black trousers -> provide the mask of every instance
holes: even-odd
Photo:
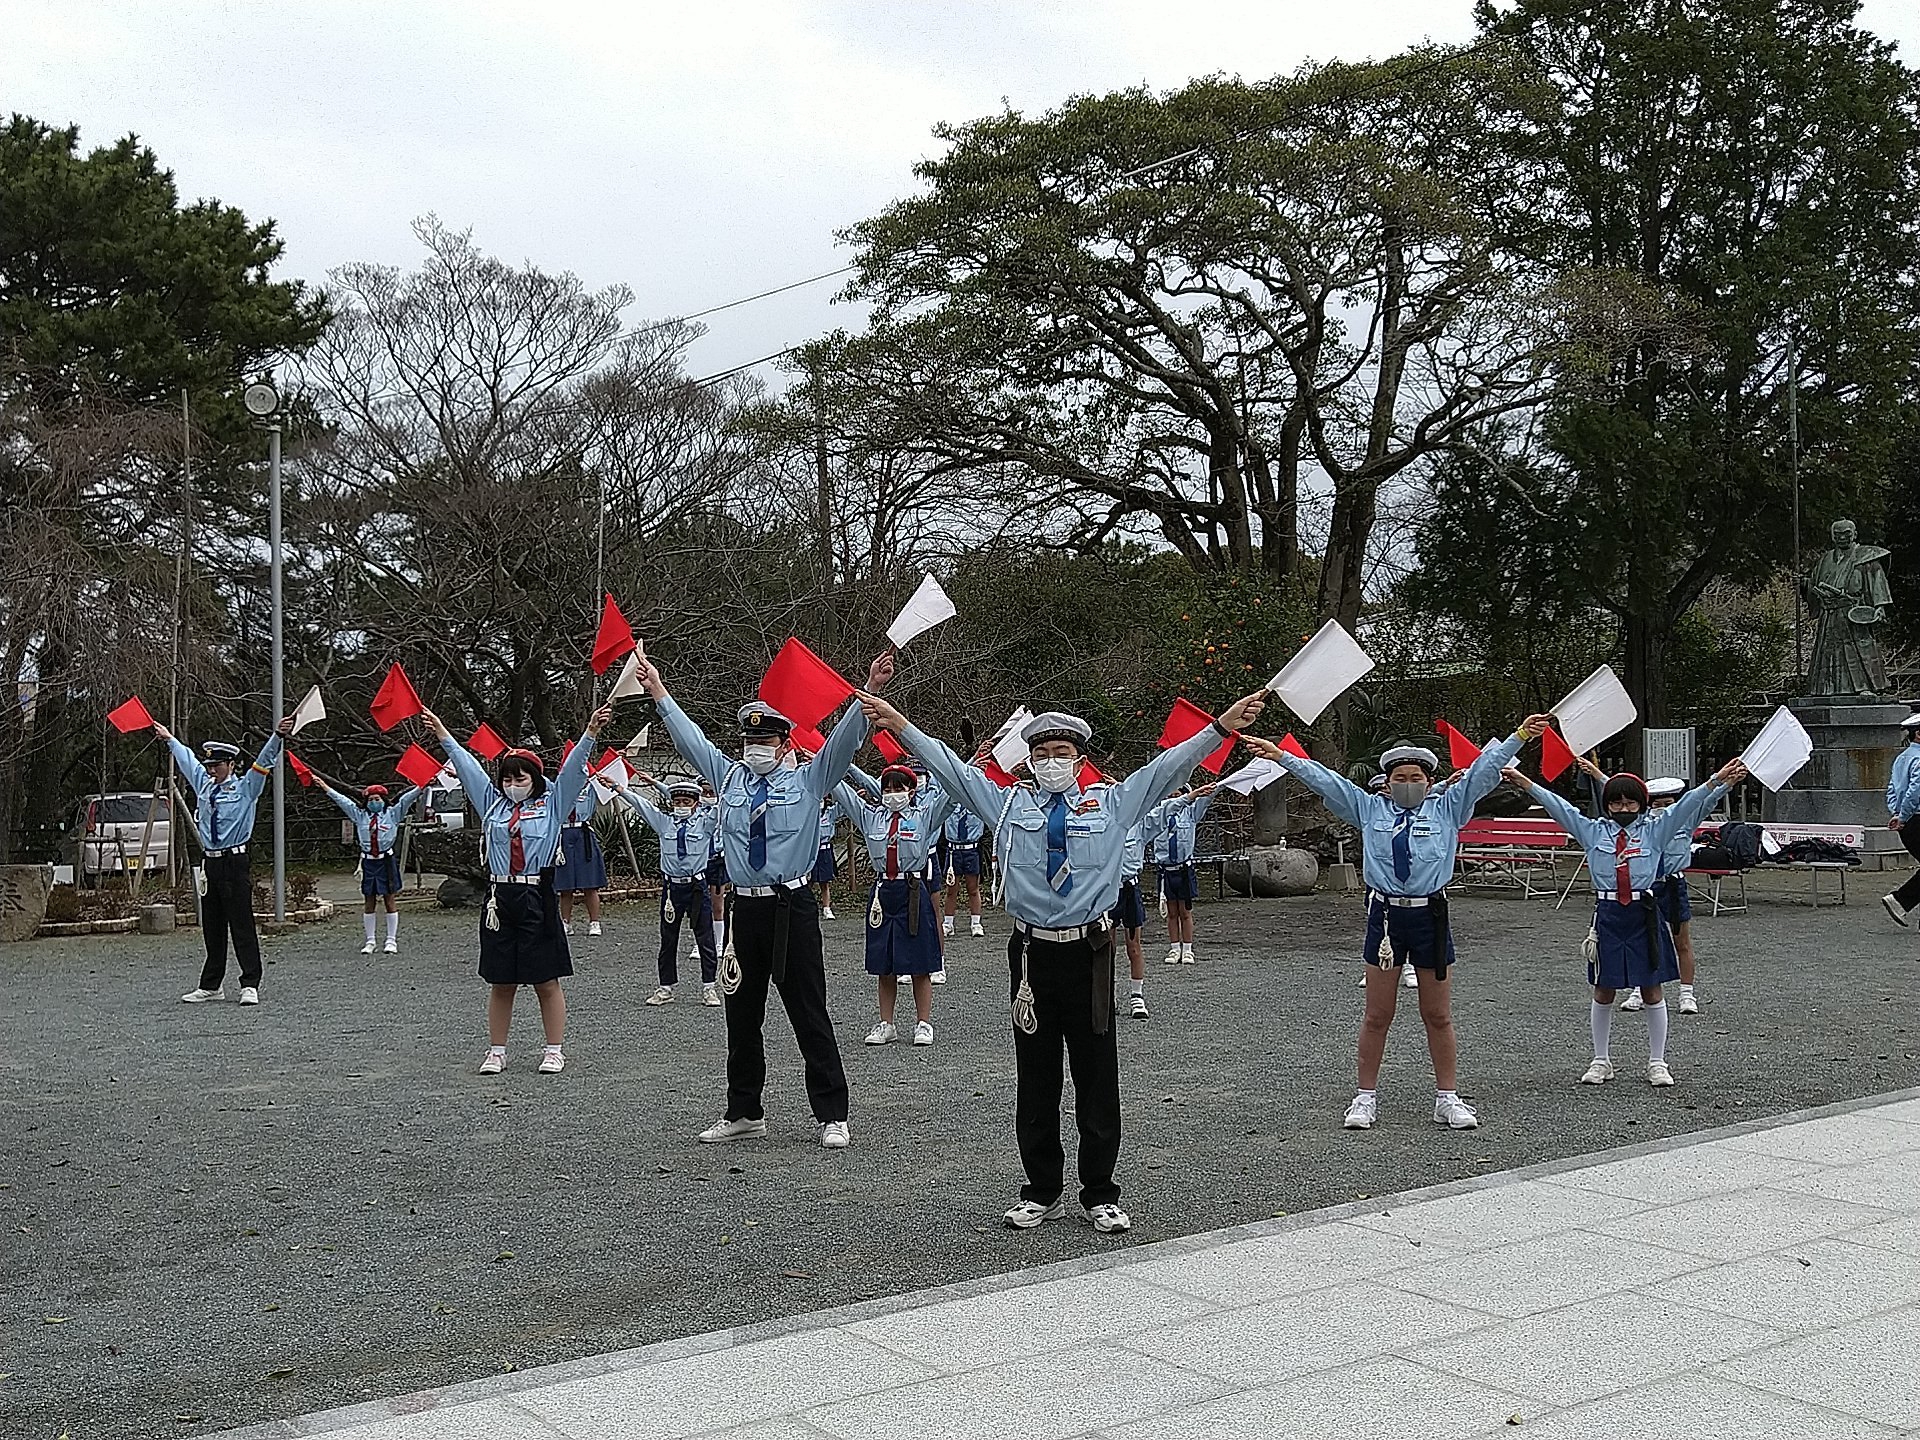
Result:
[[[732,945],[743,976],[738,991],[724,1000],[728,1035],[726,1119],[762,1119],[766,1064],[763,1031],[769,984],[777,987],[805,1061],[806,1084],[814,1117],[821,1122],[845,1121],[848,1116],[848,1087],[836,1036],[828,1010],[818,903],[812,889],[804,887],[771,897],[748,896],[735,892],[732,902]],[[784,974],[775,982],[777,930],[785,929]]]
[[[241,986],[259,988],[263,972],[254,914],[250,865],[247,854],[231,854],[204,858],[206,893],[201,899],[201,917],[206,956],[199,988],[212,991],[221,987],[226,973],[229,934],[240,971]]]
[[[682,920],[690,915],[704,984],[714,984],[717,972],[717,960],[711,892],[702,878],[683,880],[668,878],[663,884],[660,952],[658,962],[659,983],[668,987],[677,983],[677,953]],[[667,919],[667,905],[671,903],[672,919]]]
[[[1896,902],[1905,910],[1911,910],[1920,905],[1920,870],[1913,874],[1894,891]],[[1909,854],[1920,860],[1920,816],[1905,823],[1897,833],[1904,847]]]
[[[1082,1207],[1116,1203],[1120,1193],[1113,1176],[1122,1142],[1116,1028],[1111,1019],[1112,949],[1082,940],[1064,943],[1026,941],[1016,932],[1009,946],[1012,992],[1017,992],[1021,974],[1020,947],[1027,944],[1028,976],[1035,1002],[1036,1032],[1030,1035],[1013,1027],[1017,1080],[1015,1127],[1026,1180],[1020,1198],[1049,1206],[1063,1194],[1065,1157],[1060,1132],[1064,1056],[1073,1076],[1079,1137],[1078,1163]],[[1103,1034],[1093,1029],[1094,992],[1098,985],[1108,986],[1108,1019]]]

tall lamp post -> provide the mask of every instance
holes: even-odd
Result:
[[[268,433],[270,452],[269,530],[271,610],[271,685],[270,724],[277,725],[284,712],[284,667],[281,510],[281,398],[273,386],[263,382],[249,385],[243,393],[243,404]],[[273,773],[273,901],[275,921],[285,921],[285,768],[283,747]]]

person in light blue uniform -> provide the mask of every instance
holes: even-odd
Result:
[[[984,937],[981,891],[981,852],[986,827],[979,817],[964,809],[955,807],[945,821],[942,838],[946,892],[942,928],[945,935],[953,934],[958,902],[963,888],[967,899],[971,937]]]
[[[838,872],[837,861],[833,849],[836,830],[843,817],[841,810],[832,800],[822,803],[818,821],[818,851],[810,876],[811,883],[820,887],[820,919],[831,920],[835,918],[832,906],[832,886]]]
[[[716,1008],[722,1004],[717,987],[718,958],[710,893],[705,878],[718,830],[718,808],[701,806],[699,783],[681,778],[665,786],[670,810],[663,811],[643,794],[623,784],[614,786],[617,795],[654,830],[658,838],[663,879],[660,914],[660,947],[657,965],[658,987],[645,1003],[651,1007],[672,1003],[678,974],[678,942],[682,920],[690,917],[703,980],[703,1004]]]
[[[925,1047],[935,1042],[931,1014],[932,976],[942,967],[938,919],[928,879],[929,861],[952,801],[941,793],[929,803],[919,796],[916,775],[906,764],[890,764],[879,775],[877,802],[871,801],[849,780],[836,789],[836,802],[862,835],[877,877],[866,915],[865,959],[867,972],[876,977],[879,1020],[864,1039],[867,1045],[888,1044],[898,1037],[895,1021],[899,977],[910,977],[917,1019],[912,1043]]]
[[[257,1005],[263,970],[253,909],[253,890],[248,850],[256,820],[258,801],[292,731],[292,719],[288,716],[266,742],[248,771],[238,772],[239,747],[225,742],[208,742],[202,747],[205,764],[164,726],[154,723],[153,732],[168,746],[176,768],[195,796],[195,826],[203,852],[201,891],[201,924],[206,957],[197,987],[180,998],[188,1004],[223,998],[229,936],[240,970],[239,1004]]]
[[[1145,967],[1143,941],[1146,912],[1140,884],[1150,834],[1156,827],[1151,813],[1148,818],[1126,830],[1120,887],[1112,915],[1122,934],[1129,964],[1129,1013],[1132,1019],[1148,1019],[1150,1013],[1144,994]]]
[[[1159,835],[1153,846],[1161,894],[1166,902],[1170,947],[1165,963],[1194,963],[1192,906],[1197,897],[1198,881],[1194,860],[1198,827],[1208,812],[1214,787],[1210,783],[1171,798],[1158,809]]]
[[[497,758],[495,777],[457,741],[433,711],[421,712],[438,737],[460,780],[467,802],[480,818],[482,852],[489,878],[481,919],[479,973],[489,986],[488,1015],[489,1049],[480,1067],[481,1074],[498,1074],[503,1068],[517,988],[532,985],[539,1005],[546,1041],[539,1072],[556,1073],[564,1068],[565,997],[560,981],[574,972],[553,878],[563,822],[588,784],[587,767],[595,742],[612,716],[609,706],[595,712],[549,787],[539,755],[527,749],[510,749]]]
[[[1064,1051],[1074,1074],[1082,1206],[1097,1233],[1114,1234],[1131,1229],[1114,1176],[1121,1136],[1117,1049],[1114,1024],[1114,937],[1111,910],[1117,902],[1129,831],[1182,784],[1202,758],[1261,712],[1264,692],[1236,702],[1213,726],[1168,749],[1124,780],[1082,787],[1079,777],[1091,728],[1083,719],[1056,711],[1038,715],[1021,728],[1033,779],[1004,789],[874,694],[860,696],[869,719],[893,731],[959,803],[986,822],[995,834],[996,870],[1014,931],[1008,947],[1016,1068],[1016,1134],[1027,1179],[1019,1202],[1005,1214],[1008,1226],[1026,1230],[1064,1213],[1064,1157],[1059,1128]]]
[[[1693,831],[1676,832],[1663,853],[1660,874],[1654,889],[1660,908],[1672,934],[1678,962],[1679,986],[1679,1014],[1698,1014],[1695,986],[1696,963],[1690,924],[1692,916],[1690,892],[1685,875],[1693,860]],[[1676,803],[1688,788],[1683,779],[1662,776],[1646,783],[1651,811],[1656,813]],[[1593,805],[1598,818],[1607,818],[1602,797],[1609,776],[1589,757],[1578,757],[1575,762],[1593,781]],[[1644,1010],[1646,1001],[1638,986],[1623,989],[1617,1008],[1631,1012]]]
[[[360,858],[365,942],[360,953],[373,955],[376,941],[376,909],[384,899],[386,915],[385,954],[397,953],[398,912],[396,899],[402,883],[396,846],[403,821],[425,794],[421,787],[412,787],[390,804],[388,787],[377,783],[364,787],[362,804],[320,779],[321,789],[355,827]]]
[[[607,870],[603,848],[591,823],[598,808],[598,792],[590,782],[583,789],[563,821],[559,854],[555,869],[554,884],[558,895],[563,928],[569,936],[573,933],[571,923],[575,895],[582,895],[588,918],[588,937],[602,936],[601,893],[607,883]]]
[[[1916,814],[1920,814],[1920,703],[1916,703],[1902,725],[1907,743],[1896,755],[1891,765],[1886,793],[1886,802],[1889,815],[1888,828],[1896,833],[1908,854],[1920,862],[1920,827],[1912,823]],[[1882,897],[1883,906],[1892,920],[1903,927],[1909,926],[1911,913],[1920,903],[1920,869],[1916,869],[1896,890]]]
[[[1445,891],[1454,877],[1460,833],[1478,803],[1500,784],[1502,769],[1550,717],[1535,714],[1505,741],[1487,747],[1463,777],[1440,795],[1433,794],[1440,761],[1430,748],[1405,743],[1383,753],[1379,770],[1387,777],[1386,794],[1373,794],[1319,763],[1292,755],[1267,740],[1249,736],[1249,747],[1282,767],[1321,798],[1330,811],[1359,831],[1362,872],[1369,888],[1364,956],[1367,968],[1366,1008],[1357,1049],[1358,1090],[1342,1121],[1346,1129],[1371,1130],[1377,1117],[1377,1085],[1388,1033],[1397,1008],[1401,966],[1419,971],[1418,1001],[1435,1078],[1434,1122],[1455,1129],[1478,1128],[1478,1115],[1457,1093],[1457,1043],[1451,1017],[1449,970],[1456,959]]]
[[[705,870],[705,882],[709,891],[711,911],[715,920],[715,938],[716,954],[725,952],[729,887],[719,821],[718,796],[711,782],[702,777],[699,781],[700,795],[698,806],[702,812],[710,812],[713,821],[710,857]]]
[[[1610,1053],[1611,1010],[1618,990],[1638,985],[1648,1019],[1648,1083],[1661,1088],[1676,1083],[1665,1057],[1669,1019],[1661,987],[1680,975],[1672,931],[1659,903],[1657,888],[1679,836],[1691,837],[1712,806],[1747,775],[1738,758],[1668,808],[1654,812],[1644,780],[1622,772],[1605,781],[1602,798],[1606,819],[1587,818],[1561,796],[1510,770],[1508,780],[1535,800],[1584,850],[1596,897],[1595,922],[1589,942],[1588,975],[1594,992],[1590,1014],[1594,1056],[1580,1082],[1602,1085],[1616,1076]]]
[[[763,1098],[766,1070],[763,1029],[769,985],[779,991],[804,1057],[809,1099],[824,1148],[843,1149],[850,1143],[847,1082],[827,1003],[819,912],[808,882],[819,851],[819,822],[824,802],[843,779],[869,730],[862,709],[853,705],[812,759],[794,764],[791,721],[761,702],[750,703],[739,710],[740,759],[719,750],[668,693],[656,665],[643,658],[636,675],[655,703],[672,742],[690,765],[717,788],[723,848],[733,893],[729,934],[719,973],[728,1028],[727,1095],[725,1114],[698,1137],[704,1143],[723,1143],[767,1135]],[[893,672],[893,657],[883,654],[869,667],[869,686],[883,685]]]

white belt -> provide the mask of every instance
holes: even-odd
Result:
[[[798,890],[810,883],[803,877],[798,879],[783,881],[767,886],[748,886],[734,885],[734,894],[752,897],[771,897],[781,890]]]
[[[204,852],[205,858],[217,858],[230,855],[243,855],[248,851],[245,843],[235,846],[218,849],[209,849]]]
[[[1067,943],[1085,938],[1096,927],[1091,924],[1062,929],[1051,929],[1029,925],[1025,922],[1015,921],[1015,930],[1031,939],[1052,943]]]
[[[577,828],[582,829],[589,828],[590,822],[582,821],[571,821],[563,823],[562,829],[573,829]]]
[[[664,874],[664,878],[670,882],[680,884],[704,883],[704,874],[700,870],[690,874],[682,875]]]
[[[1387,905],[1400,908],[1423,908],[1429,906],[1431,899],[1443,897],[1445,892],[1439,892],[1439,896],[1414,896],[1410,897],[1390,896],[1373,892],[1371,898]]]
[[[972,841],[949,841],[945,842],[951,850],[971,850],[977,848],[979,840]]]
[[[1602,903],[1619,903],[1617,888],[1610,887],[1604,890],[1595,891],[1598,898]],[[1657,892],[1653,890],[1636,890],[1630,893],[1633,899],[1648,899],[1657,898]]]
[[[530,875],[490,875],[491,882],[497,884],[537,885],[541,883],[542,876],[538,873]]]

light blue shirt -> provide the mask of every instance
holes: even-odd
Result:
[[[1198,797],[1186,796],[1169,799],[1154,812],[1159,820],[1160,834],[1154,845],[1156,863],[1169,866],[1183,866],[1193,858],[1198,827],[1210,807],[1212,798],[1211,794]]]
[[[744,763],[721,752],[669,695],[656,703],[658,711],[679,753],[718,791],[722,841],[730,882],[737,887],[761,887],[791,882],[810,875],[819,855],[821,803],[843,779],[868,730],[864,713],[857,704],[849,708],[815,757],[794,767],[780,766],[766,776],[766,864],[757,868],[749,864],[752,797],[761,780]]]
[[[942,830],[943,823],[954,803],[941,791],[930,803],[916,790],[915,799],[899,816],[898,834],[891,833],[895,813],[883,805],[870,803],[849,783],[842,783],[835,791],[838,808],[851,818],[866,844],[876,875],[882,878],[904,878],[924,871]],[[890,837],[895,849],[898,871],[888,874],[887,859]]]
[[[404,818],[425,793],[420,787],[411,788],[385,806],[377,816],[360,804],[322,782],[325,793],[356,827],[361,856],[389,856],[393,853],[397,836]]]
[[[1137,880],[1143,870],[1147,840],[1144,824],[1130,827],[1126,833],[1121,870],[1122,882]]]
[[[249,843],[255,826],[258,801],[278,759],[283,742],[277,732],[270,737],[249,769],[238,770],[224,783],[216,784],[202,763],[184,743],[172,736],[168,743],[175,765],[196,796],[195,825],[204,850],[222,850]]]
[[[711,801],[703,800],[698,807],[701,812],[709,814],[712,820],[710,858],[721,856],[723,851],[720,822],[720,810],[717,798]]]
[[[483,852],[490,875],[535,874],[552,866],[559,842],[562,819],[573,807],[587,783],[586,769],[595,737],[584,733],[543,795],[518,805],[506,798],[483,766],[450,734],[442,744],[461,781],[466,799],[481,819]],[[523,863],[516,871],[512,864],[512,833],[516,820],[521,838]]]
[[[943,828],[944,838],[951,844],[977,843],[984,835],[985,827],[978,817],[964,809],[955,807],[946,820]],[[943,788],[941,794],[946,795]]]
[[[1073,884],[1064,895],[1054,888],[1047,875],[1047,809],[1053,797],[1026,781],[1006,790],[956,755],[944,743],[909,725],[900,738],[959,801],[996,831],[996,855],[1005,891],[1005,909],[1014,919],[1038,928],[1067,929],[1087,925],[1117,902],[1129,831],[1139,825],[1149,810],[1181,786],[1200,761],[1221,743],[1221,734],[1214,726],[1167,750],[1120,782],[1100,782],[1083,792],[1077,785],[1067,791],[1066,852]]]
[[[1665,810],[1645,813],[1624,831],[1628,841],[1624,853],[1616,850],[1616,838],[1623,830],[1611,820],[1587,817],[1559,795],[1540,786],[1529,785],[1530,793],[1559,825],[1582,846],[1596,893],[1604,900],[1617,893],[1617,864],[1625,859],[1629,870],[1629,883],[1635,892],[1649,891],[1657,880],[1670,873],[1669,856],[1681,837],[1690,843],[1692,834],[1715,801],[1726,794],[1726,787],[1711,781],[1692,790]]]
[[[1286,754],[1280,764],[1321,798],[1332,812],[1355,827],[1361,839],[1363,874],[1373,890],[1388,896],[1413,897],[1435,895],[1451,883],[1455,873],[1460,830],[1471,817],[1476,804],[1501,783],[1501,773],[1524,743],[1517,733],[1485,749],[1458,783],[1437,794],[1430,792],[1418,808],[1408,811],[1386,795],[1374,795],[1315,761]],[[1404,828],[1408,838],[1411,863],[1407,879],[1397,878],[1393,855],[1394,836]]]
[[[718,822],[718,807],[696,805],[692,815],[684,819],[653,804],[642,795],[624,786],[615,786],[617,795],[655,831],[659,839],[662,872],[670,879],[685,881],[700,877],[716,849]]]
[[[583,823],[590,822],[598,807],[598,795],[593,785],[589,783],[583,789],[571,808],[567,823]]]
[[[1901,819],[1903,823],[1920,811],[1920,743],[1910,743],[1896,755],[1892,764],[1887,791],[1887,805],[1890,816]]]

